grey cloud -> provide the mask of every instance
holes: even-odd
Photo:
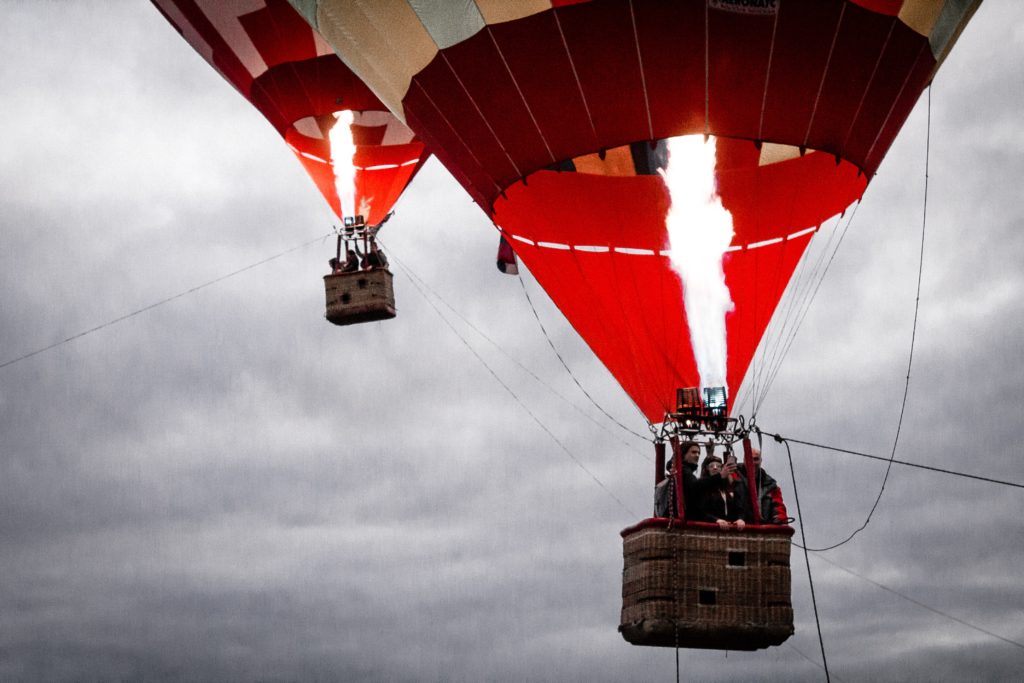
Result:
[[[0,680],[537,680],[657,680],[674,672],[674,652],[631,647],[617,634],[622,530],[651,507],[651,446],[611,425],[601,431],[455,319],[453,323],[520,399],[604,486],[597,485],[490,375],[396,267],[398,319],[344,330],[323,323],[321,276],[334,246],[330,239],[0,371]],[[10,136],[1,152],[0,363],[327,233],[332,216],[274,131],[147,6],[10,4],[0,25],[0,89],[7,95],[0,120]],[[897,458],[1024,483],[1017,430],[1022,399],[1020,300],[1019,106],[1018,9],[986,2],[936,80],[924,286],[910,398]],[[873,184],[757,420],[764,428],[798,438],[887,455],[894,435],[909,343],[923,187],[924,109],[918,106]],[[1020,642],[1020,494],[1010,489],[895,466],[870,527],[827,558],[937,608]],[[389,249],[451,304],[584,412],[607,422],[578,391],[548,347],[515,280],[493,270],[497,237],[480,211],[435,160],[424,168],[383,234]],[[830,666],[842,680],[1011,680],[1022,665],[1021,652],[811,558]],[[804,522],[811,544],[840,540],[863,521],[881,485],[884,464],[794,445]],[[792,558],[797,633],[788,645],[760,653],[680,652],[685,677],[699,680],[819,681],[818,649],[803,556],[795,547]],[[573,372],[602,405],[633,429],[646,432],[637,412],[544,295],[526,278],[540,316]],[[784,448],[768,442],[765,462],[796,509]]]

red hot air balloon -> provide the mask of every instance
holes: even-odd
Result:
[[[704,372],[739,388],[789,280],[819,225],[860,198],[900,128],[981,0],[479,0],[451,3],[298,0],[294,3],[374,92],[425,141],[489,216],[561,310],[651,422],[672,422],[675,436],[687,433],[677,390],[708,384]],[[676,509],[624,531],[623,607],[620,631],[633,644],[751,650],[781,643],[793,633],[789,564],[791,527],[777,514],[761,526],[758,487],[749,486],[752,525],[719,533],[717,526],[690,521],[681,466],[663,491],[675,490]],[[707,327],[720,327],[721,354],[708,342]],[[744,481],[753,481],[755,467],[749,447]],[[676,464],[684,450],[674,441]],[[708,317],[708,300],[718,308]]]
[[[550,296],[651,422],[659,422],[675,405],[677,388],[699,384],[680,279],[670,261],[665,216],[671,200],[650,153],[664,139],[691,134],[716,136],[718,195],[732,216],[734,237],[722,264],[734,307],[726,318],[728,386],[739,387],[780,298],[816,227],[860,198],[905,119],[979,2],[966,0],[714,0],[683,2],[652,0],[538,0],[533,2],[385,3],[317,1],[295,3],[344,60],[431,148],[498,226]]]
[[[395,317],[392,277],[374,236],[409,182],[429,155],[423,144],[394,116],[285,0],[153,0],[156,6],[189,43],[271,122],[288,144],[346,228],[344,236],[340,235],[331,274],[325,276],[328,321],[341,325]],[[348,254],[349,267],[341,266]],[[360,265],[359,244],[364,255]]]
[[[321,36],[284,0],[252,0],[225,2],[214,0],[152,0],[156,6],[187,42],[267,118],[288,144],[338,217],[359,215],[361,207],[366,222],[374,226],[382,222],[428,154],[422,142],[388,110],[355,74],[343,63]],[[332,158],[331,132],[343,112],[352,112],[351,135],[355,155],[350,158]],[[349,196],[344,206],[339,196],[339,184],[343,195]]]

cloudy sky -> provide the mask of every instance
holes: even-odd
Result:
[[[494,270],[494,229],[442,166],[431,161],[401,201],[384,237],[396,267],[397,320],[341,329],[323,322],[322,275],[332,248],[328,207],[272,128],[199,57],[147,2],[0,2],[0,288],[0,364],[273,256],[271,261],[0,370],[0,680],[190,680],[571,681],[673,680],[674,652],[628,645],[618,633],[622,529],[649,513],[653,473],[651,445],[613,425],[580,393],[547,344],[517,281]],[[927,235],[913,373],[897,458],[1024,483],[1019,431],[1024,400],[1024,237],[1020,180],[1024,175],[1024,3],[988,0],[968,27],[934,83]],[[810,558],[829,667],[835,680],[1013,680],[1024,670],[1024,490],[895,466],[871,523],[853,542]],[[923,202],[927,109],[922,100],[881,166],[757,419],[763,429],[800,439],[888,456],[895,435],[910,346]],[[862,524],[881,485],[885,464],[796,445],[792,450],[809,544],[833,544]],[[811,681],[824,678],[803,555],[793,549],[795,636],[782,646],[758,653],[680,652],[687,680]],[[527,275],[539,316],[576,377],[605,409],[635,431],[647,428],[634,407]],[[784,447],[766,444],[765,464],[793,501]]]

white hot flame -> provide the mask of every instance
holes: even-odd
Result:
[[[725,317],[734,307],[724,275],[722,259],[734,235],[731,213],[723,207],[715,185],[715,138],[703,141],[703,136],[693,135],[668,139],[669,162],[661,173],[669,189],[671,205],[666,217],[671,260],[683,283],[684,300],[692,346],[700,377],[700,387],[726,386],[727,352]]]
[[[353,139],[351,128],[354,118],[353,111],[346,110],[335,113],[336,120],[329,133],[331,160],[334,169],[336,190],[339,198],[341,213],[342,217],[357,215],[357,208],[355,204],[355,181],[356,171],[354,163],[354,157],[356,149]]]

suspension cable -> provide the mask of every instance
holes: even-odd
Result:
[[[753,410],[755,414],[760,406],[764,401],[795,341],[797,335],[803,323],[813,304],[842,243],[856,216],[860,203],[856,202],[852,210],[850,216],[840,234],[823,269],[817,270],[820,265],[816,266],[816,273],[813,280],[815,283],[809,296],[805,295],[804,299],[795,315],[796,322],[784,341],[780,340],[782,347],[781,354],[773,362],[766,381],[754,402]],[[822,260],[830,245],[838,228],[837,224],[824,248]]]
[[[1024,489],[1024,484],[950,470],[932,466],[895,459],[847,449],[840,448],[765,432],[761,433],[771,437],[780,443],[787,442],[800,444],[835,452],[859,456],[865,458],[882,461],[914,468],[951,475],[958,477]]]
[[[473,355],[505,390],[526,412],[541,429],[558,445],[565,454],[621,507],[633,517],[638,516],[602,482],[540,419],[494,370],[435,304],[421,287],[415,278],[411,276],[405,264],[392,253],[391,258],[406,274],[417,291]]]
[[[987,635],[1024,650],[1024,643],[1012,640],[970,623],[964,620],[930,606],[847,568],[840,565],[820,554],[815,557],[849,574],[925,609]]]
[[[455,308],[420,276],[406,264],[396,257],[396,261],[403,269],[407,276],[416,280],[422,288],[428,292],[471,329],[541,385],[581,415],[586,418],[625,446],[645,459],[651,461],[648,454],[637,449],[634,443],[628,442],[621,438],[619,434],[612,432],[607,426],[553,387],[484,332],[463,314]],[[381,246],[386,247],[384,243],[378,239]],[[646,442],[652,440],[642,436]]]
[[[930,151],[931,111],[931,85],[928,89],[924,185],[919,259],[912,329],[904,389],[896,431],[890,456],[887,460],[887,468],[877,496],[863,523],[845,539],[829,546],[821,548],[804,548],[818,552],[834,549],[850,541],[861,531],[867,527],[882,498],[895,458],[895,454],[899,443],[909,392],[911,372],[913,360],[920,303],[926,229]]]
[[[827,273],[828,265],[823,266],[842,224],[841,216],[830,231],[824,244],[815,255],[809,244],[800,258],[795,277],[786,288],[786,295],[777,314],[781,316],[760,352],[761,362],[751,386],[752,400],[752,413],[756,415],[775,375],[783,360],[800,325],[803,313],[812,303],[814,295]],[[820,228],[813,237],[815,246],[822,238]],[[841,243],[841,238],[831,253],[835,254]],[[852,219],[852,214],[847,223],[847,229]]]
[[[826,677],[826,682],[830,682],[830,677],[822,634],[820,620],[817,606],[811,569],[809,559],[809,554],[807,546],[797,485],[791,453],[788,444],[786,444],[789,464],[793,485],[794,497],[797,509],[797,514],[808,577],[812,602],[816,624],[823,665]]]
[[[561,354],[555,346],[537,312],[521,275],[517,274],[523,292],[537,322],[548,344],[565,370],[579,389],[594,406],[610,420],[619,427],[630,434],[646,441],[651,441],[651,439],[631,429],[623,424],[600,405],[582,385],[567,364]]]
[[[329,237],[333,233],[328,233],[247,266],[146,306],[75,334],[60,341],[1,363],[0,369],[4,368],[86,336],[183,297],[262,265]]]
[[[821,663],[813,659],[798,648],[789,641],[784,644],[794,651],[804,659],[820,669],[825,670]],[[832,676],[838,683],[842,683],[842,680],[838,675],[832,674]]]

